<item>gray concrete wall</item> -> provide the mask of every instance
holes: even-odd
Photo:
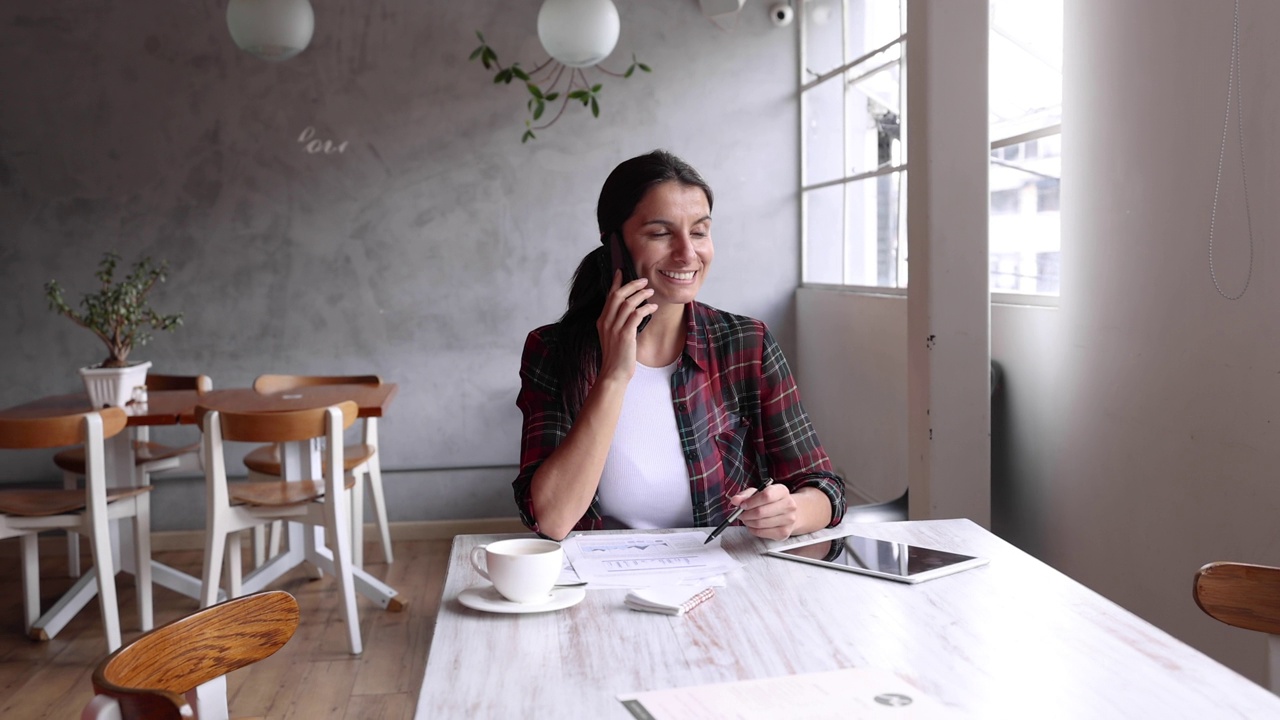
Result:
[[[95,338],[46,309],[41,286],[50,277],[83,291],[103,250],[168,259],[171,279],[154,294],[158,310],[185,312],[185,326],[134,352],[163,372],[207,372],[218,387],[245,386],[260,372],[375,373],[400,384],[400,393],[381,429],[393,511],[401,520],[512,515],[509,486],[518,452],[517,369],[525,333],[559,315],[575,263],[595,244],[594,204],[603,179],[618,161],[659,146],[697,165],[717,191],[714,232],[718,253],[702,297],[706,302],[766,319],[789,349],[794,337],[791,298],[798,281],[796,28],[774,29],[762,7],[747,6],[731,33],[706,20],[693,0],[618,1],[622,39],[605,67],[621,71],[634,52],[655,71],[624,81],[605,77],[599,120],[574,107],[533,143],[520,144],[525,108],[521,89],[496,86],[470,55],[480,29],[505,60],[530,66],[544,58],[536,37],[536,0],[315,2],[316,38],[300,57],[275,65],[237,51],[227,34],[224,2],[13,1],[0,12],[0,339],[0,407],[79,387],[76,368],[102,359]],[[43,458],[23,459],[5,453],[0,479],[54,475]],[[299,138],[309,127],[317,139],[347,144],[343,153],[309,153]],[[165,526],[165,503],[187,504],[159,491],[158,526]]]

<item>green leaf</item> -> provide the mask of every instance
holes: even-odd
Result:
[[[591,87],[591,93],[594,94],[600,92],[602,86],[601,84],[597,84]]]
[[[590,101],[593,117],[599,117],[599,107],[597,102],[594,96]]]
[[[469,56],[469,60],[474,60],[478,58],[482,53],[484,49],[485,49],[483,45],[474,50]]]
[[[477,38],[481,41],[482,44],[487,44],[482,34],[479,30],[475,30]],[[633,58],[634,60],[634,56],[633,54]]]
[[[528,82],[529,78],[528,74],[519,68],[518,64],[513,64],[511,69],[515,77],[523,81]]]
[[[557,92],[553,92],[544,96],[544,100],[548,102],[556,101],[561,93]]]
[[[537,120],[541,117],[544,112],[545,108],[545,102],[539,99],[533,112],[533,119]]]
[[[531,95],[535,98],[542,99],[543,95],[541,89],[535,84],[531,83],[527,83],[526,86]]]
[[[651,72],[651,68],[648,66],[642,63],[638,63],[638,67],[643,71],[647,73]]]
[[[533,130],[526,130],[521,139],[522,144],[532,139],[536,139],[536,137],[532,131]]]
[[[624,72],[624,78],[630,78],[633,73],[637,65],[633,64]]]
[[[580,90],[582,89],[572,91],[568,94],[568,98],[578,100],[584,100],[587,94],[587,90]]]

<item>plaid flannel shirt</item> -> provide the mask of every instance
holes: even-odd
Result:
[[[771,476],[794,492],[804,487],[816,487],[829,497],[832,507],[831,527],[841,522],[846,505],[843,479],[836,475],[800,402],[798,390],[781,349],[762,322],[695,302],[686,305],[687,342],[670,384],[677,425],[689,475],[695,527],[717,526],[732,510],[728,497],[760,482],[759,459],[763,450]],[[531,332],[526,340],[520,374],[523,385],[516,401],[524,416],[520,471],[513,484],[516,501],[523,523],[536,533],[540,530],[532,503],[531,482],[535,471],[566,437],[572,422],[563,402],[550,344],[554,342],[555,326],[543,326]],[[585,515],[577,523],[574,530],[596,530],[605,528],[598,493]]]

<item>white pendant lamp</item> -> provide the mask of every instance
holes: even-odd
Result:
[[[616,45],[620,31],[620,22],[618,12],[611,0],[545,0],[538,14],[537,26],[539,38],[545,50],[556,60],[570,67],[588,67],[598,64],[610,54]]]
[[[242,50],[265,60],[280,61],[294,57],[305,49],[311,40],[314,29],[314,13],[309,0],[229,0],[227,7],[227,25],[233,40]]]

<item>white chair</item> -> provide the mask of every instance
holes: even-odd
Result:
[[[186,445],[174,446],[151,442],[147,426],[141,425],[134,429],[133,447],[135,471],[134,486],[149,486],[154,475],[181,472],[200,472],[200,445],[199,441]],[[149,373],[146,378],[148,391],[194,390],[201,395],[212,390],[212,380],[206,375],[186,376]],[[63,472],[63,485],[65,489],[77,489],[85,473],[85,454],[82,446],[59,451],[53,458],[54,464]],[[68,572],[71,577],[80,577],[80,542],[78,533],[67,533]]]
[[[153,623],[150,548],[150,517],[149,488],[108,488],[105,467],[105,440],[123,431],[128,419],[121,408],[108,408],[98,411],[44,417],[0,419],[0,448],[13,449],[55,448],[82,443],[85,450],[85,489],[17,489],[0,491],[0,538],[20,537],[24,595],[24,622],[27,632],[36,639],[50,639],[65,625],[65,620],[40,626],[38,535],[43,530],[71,530],[89,536],[95,564],[97,589],[108,648],[114,650],[122,645],[110,532],[110,520],[134,517],[134,544],[140,624],[143,630],[150,630]]]
[[[323,527],[334,558],[334,568],[345,610],[351,654],[360,654],[362,650],[351,559],[349,490],[354,486],[343,472],[343,431],[354,423],[359,407],[350,401],[326,408],[281,412],[232,413],[198,406],[197,415],[203,427],[207,493],[207,515],[201,605],[206,608],[216,602],[224,558],[228,573],[227,598],[241,595],[241,531],[283,520]],[[225,442],[271,443],[295,443],[319,438],[324,440],[323,478],[228,483],[226,471]]]
[[[228,717],[226,674],[271,656],[291,639],[300,621],[297,601],[286,591],[267,591],[222,603],[177,620],[147,633],[104,659],[91,676],[95,694],[82,713],[81,720],[175,720],[196,717],[206,720]]]
[[[362,420],[362,443],[345,446],[344,451],[345,468],[352,476],[357,488],[352,496],[352,513],[353,561],[356,567],[363,567],[363,530],[365,477],[373,502],[375,518],[380,532],[385,561],[390,564],[394,561],[386,509],[378,449],[377,418],[369,417]],[[354,376],[318,376],[263,374],[254,381],[254,388],[258,393],[269,394],[280,393],[299,388],[322,385],[380,385],[382,380],[377,375]],[[250,472],[250,480],[277,478],[281,476],[281,464],[278,446],[272,445],[254,449],[243,460]],[[279,551],[279,533],[273,530],[268,554],[273,555]],[[255,540],[255,557],[258,564],[263,563],[260,535]]]

